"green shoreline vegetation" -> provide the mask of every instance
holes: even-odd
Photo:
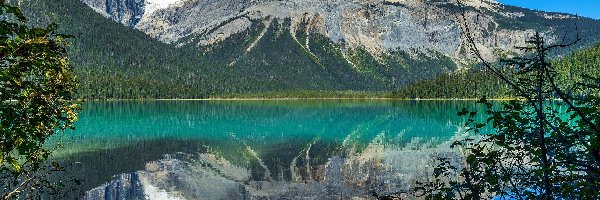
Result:
[[[434,98],[426,99],[414,98],[416,99],[401,98],[379,97],[369,97],[365,98],[355,97],[349,97],[345,98],[341,97],[308,97],[304,98],[292,97],[270,98],[266,98],[258,97],[254,98],[236,97],[231,98],[214,98],[192,99],[83,99],[82,101],[100,102],[101,101],[166,101],[288,101],[311,100],[365,100],[400,101],[476,101],[481,100],[476,98],[466,98],[460,99],[456,98],[452,99]],[[486,100],[495,101],[502,101],[519,100],[521,99],[509,98],[492,98]],[[550,100],[557,100],[555,99],[547,99]]]
[[[134,98],[86,98],[89,100],[284,100],[288,99],[292,100],[297,99],[380,99],[403,100],[477,100],[484,96],[492,100],[512,100],[516,98],[511,93],[509,87],[496,77],[490,73],[477,67],[472,67],[472,69],[450,73],[444,73],[433,78],[417,81],[400,88],[394,91],[369,91],[347,90],[340,91],[330,90],[299,90],[264,92],[230,93],[232,94],[215,94],[195,97],[177,98],[154,98],[150,97]],[[600,44],[597,44],[592,47],[581,49],[575,52],[565,56],[556,58],[552,63],[557,70],[559,83],[567,87],[564,83],[581,81],[586,75],[593,76],[600,76]]]

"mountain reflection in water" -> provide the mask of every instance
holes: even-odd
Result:
[[[309,198],[342,198],[359,197],[368,198],[373,191],[381,194],[401,191],[408,188],[427,171],[426,167],[437,146],[455,136],[464,119],[457,117],[456,113],[464,107],[475,109],[473,101],[402,101],[368,100],[299,100],[295,101],[134,101],[90,102],[85,104],[75,131],[70,131],[56,138],[70,143],[56,151],[55,159],[74,164],[68,168],[68,174],[82,180],[73,196],[87,195],[88,199],[112,197],[116,199],[135,199],[148,197],[182,199],[230,199],[264,197],[269,198],[293,198],[299,195]]]

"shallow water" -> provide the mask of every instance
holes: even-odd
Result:
[[[465,107],[477,109],[474,101],[404,101],[382,100],[272,100],[268,101],[117,101],[85,103],[74,131],[69,131],[54,138],[66,145],[56,150],[56,159],[74,163],[69,169],[69,174],[83,180],[79,194],[110,181],[112,176],[147,169],[149,162],[163,159],[167,155],[183,155],[190,160],[198,160],[197,155],[208,155],[215,156],[232,166],[242,168],[248,171],[247,181],[273,181],[323,180],[315,170],[321,166],[331,165],[332,158],[348,159],[350,154],[357,155],[364,151],[371,151],[374,143],[393,149],[404,149],[407,145],[418,146],[433,145],[445,142],[460,132],[464,119],[457,116],[457,112]],[[233,175],[223,174],[226,179],[234,180]]]

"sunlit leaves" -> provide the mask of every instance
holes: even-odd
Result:
[[[0,99],[0,151],[0,175],[2,179],[0,183],[0,198],[14,198],[23,193],[36,191],[40,185],[33,186],[48,181],[37,178],[40,170],[44,170],[45,162],[50,155],[50,151],[42,147],[48,138],[61,130],[73,127],[73,123],[77,120],[78,104],[72,100],[72,96],[78,85],[66,54],[64,35],[57,35],[53,33],[57,26],[52,25],[46,28],[32,28],[25,24],[26,20],[19,8],[6,5],[4,1],[0,1]],[[54,165],[54,169],[63,169]]]

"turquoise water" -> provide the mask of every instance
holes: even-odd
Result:
[[[280,179],[289,179],[289,163],[310,145],[313,164],[322,164],[331,156],[339,154],[349,147],[358,150],[377,140],[385,145],[401,147],[408,143],[419,141],[426,143],[440,143],[448,140],[458,132],[465,120],[455,114],[464,107],[475,109],[475,101],[408,101],[374,100],[271,100],[267,101],[124,101],[88,102],[84,104],[74,131],[69,131],[56,137],[67,145],[58,149],[56,155],[61,159],[80,163],[71,169],[74,175],[84,180],[83,191],[92,188],[110,180],[111,176],[143,169],[146,162],[162,158],[166,154],[173,154],[177,152],[198,153],[207,152],[216,153],[236,165],[252,168],[256,163],[248,158],[247,149],[252,149],[271,171],[280,172]]]
[[[300,100],[278,101],[127,101],[93,102],[85,103],[74,131],[69,131],[63,136],[75,144],[81,144],[80,149],[85,151],[85,146],[93,147],[97,144],[101,144],[106,148],[114,147],[142,141],[168,139],[173,140],[240,141],[238,142],[264,144],[297,140],[319,140],[331,142],[344,142],[367,143],[380,134],[385,134],[392,144],[401,144],[416,138],[446,140],[455,134],[463,120],[455,114],[464,107],[473,108],[475,103],[471,101],[399,101],[377,100]]]

